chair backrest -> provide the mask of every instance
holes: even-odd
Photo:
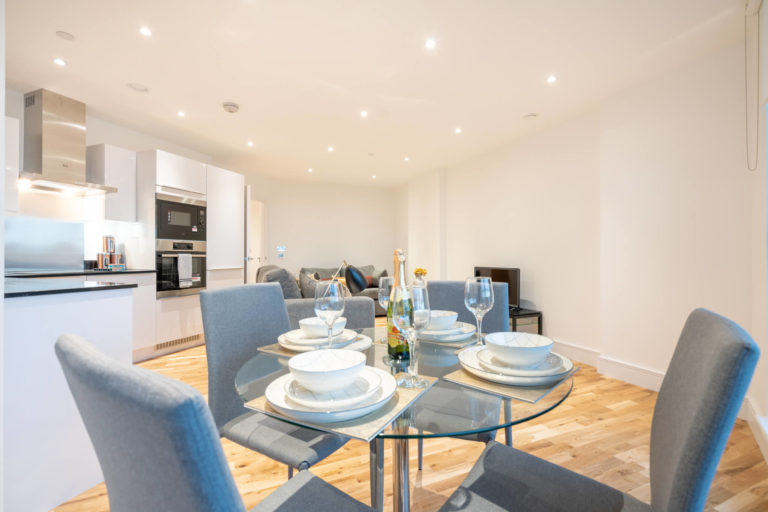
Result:
[[[159,511],[170,512],[244,512],[245,508],[239,495],[222,450],[218,434],[204,399],[197,391],[187,385],[156,373],[116,361],[101,353],[83,339],[72,335],[64,335],[56,341],[55,350],[78,408],[94,447],[106,481],[111,512]]]
[[[475,317],[466,307],[464,303],[464,281],[440,281],[430,280],[427,285],[429,294],[430,308],[437,310],[450,310],[458,313],[458,321],[469,323],[475,325]],[[509,331],[509,307],[508,284],[493,282],[494,304],[491,310],[487,312],[483,319],[482,331],[486,333],[495,332]]]
[[[688,316],[659,392],[652,423],[650,453],[651,503],[656,512],[682,512],[703,510],[711,482],[750,381],[759,356],[759,349],[749,335],[734,322],[705,309],[696,309]]]
[[[237,372],[246,361],[257,354],[258,347],[275,343],[279,335],[291,329],[281,287],[278,283],[259,283],[239,286],[216,290],[203,291],[200,297],[208,367],[208,400],[216,425],[220,428],[230,420],[247,411],[235,388],[235,377]]]
[[[375,326],[375,305],[372,299],[368,297],[359,296],[345,297],[345,309],[343,315],[346,319],[346,328],[351,329],[358,329],[371,328]],[[314,309],[314,299],[303,298],[305,299],[286,299],[285,302],[291,329],[299,329],[299,320],[310,317],[316,316]]]

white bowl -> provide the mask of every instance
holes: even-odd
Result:
[[[430,310],[430,322],[426,330],[445,330],[451,328],[455,323],[457,321],[458,313],[452,311],[434,310]]]
[[[289,359],[288,365],[291,373],[302,386],[311,391],[322,392],[329,392],[341,389],[352,383],[365,366],[366,357],[364,353],[352,350],[338,349],[322,349],[302,353]]]
[[[553,344],[551,339],[539,335],[521,332],[498,332],[485,335],[486,345],[494,357],[509,365],[525,367],[537,365],[543,361],[550,352]]]
[[[308,338],[327,338],[328,332],[328,326],[320,317],[311,317],[299,320],[299,325],[300,327]],[[334,322],[332,333],[334,337],[341,334],[345,327],[346,323],[346,317],[340,317]]]

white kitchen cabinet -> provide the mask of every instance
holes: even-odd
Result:
[[[19,208],[18,193],[18,179],[20,164],[20,124],[18,119],[9,117],[5,117],[5,180],[4,205],[5,211],[12,212],[17,212]]]
[[[162,151],[153,151],[155,154],[156,178],[156,185],[160,186],[173,188],[205,195],[206,193],[206,164],[187,158]]]
[[[132,289],[133,297],[133,322],[132,352],[137,353],[143,349],[155,346],[156,326],[156,312],[155,308],[156,294],[156,273],[111,273],[103,275],[87,275],[87,281],[106,281],[138,285]]]
[[[117,188],[118,192],[106,194],[105,199],[105,219],[132,222],[136,222],[136,152],[110,145],[101,144],[87,147],[86,158],[86,169],[87,181],[98,183]]]
[[[244,265],[244,207],[244,175],[212,166],[207,166],[207,266],[208,270],[233,269],[242,269]]]
[[[207,275],[206,290],[213,290],[235,286],[242,285],[244,284],[244,269],[211,269],[207,271]]]
[[[199,294],[185,296],[161,298],[155,301],[156,319],[156,345],[192,342],[199,338],[202,342],[203,327],[199,297]]]

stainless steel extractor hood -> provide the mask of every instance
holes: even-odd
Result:
[[[86,147],[85,104],[45,89],[41,89],[24,95],[24,159],[23,170],[20,174],[20,187],[82,195],[117,192],[117,188],[106,186],[102,183],[89,182],[86,178]]]

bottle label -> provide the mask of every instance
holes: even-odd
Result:
[[[395,325],[390,315],[387,320],[387,329],[388,351],[389,356],[394,359],[409,359],[409,351],[406,339],[404,337]]]

